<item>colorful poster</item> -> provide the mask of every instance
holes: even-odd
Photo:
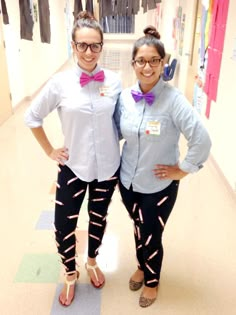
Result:
[[[206,111],[206,117],[209,118],[210,116],[211,100],[216,101],[217,98],[218,82],[220,74],[221,61],[222,57],[224,42],[225,33],[228,11],[229,4],[229,0],[214,0],[213,7],[212,17],[208,50],[207,49],[208,58],[206,72],[206,79],[205,83],[204,90],[208,97]]]

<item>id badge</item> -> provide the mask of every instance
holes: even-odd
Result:
[[[161,123],[158,121],[151,121],[147,122],[145,133],[148,135],[156,135],[156,136],[160,135],[161,127]]]
[[[106,86],[103,86],[99,88],[100,96],[110,96],[111,94],[111,92],[110,87]]]

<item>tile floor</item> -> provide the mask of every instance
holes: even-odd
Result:
[[[16,114],[0,127],[0,144],[1,148],[0,161],[1,212],[0,229],[1,262],[0,275],[0,315],[7,315],[121,315],[132,314],[187,315],[236,315],[236,203],[210,158],[203,169],[197,174],[188,176],[181,183],[177,202],[165,230],[164,237],[165,253],[160,287],[157,301],[149,309],[141,309],[138,305],[139,292],[131,292],[128,288],[128,280],[136,266],[131,222],[121,202],[118,191],[116,191],[109,211],[108,226],[98,261],[106,276],[106,286],[101,290],[96,290],[91,286],[84,267],[87,248],[87,226],[88,218],[85,204],[82,209],[79,222],[78,237],[80,241],[78,248],[78,262],[81,274],[77,287],[76,296],[72,306],[68,308],[61,307],[57,300],[63,281],[63,271],[57,255],[52,224],[53,220],[53,210],[54,184],[58,168],[43,152],[23,122],[23,114],[29,102],[27,102],[16,110]],[[119,72],[124,80],[124,86],[130,85],[135,80],[129,63],[130,47],[124,45],[118,49],[114,45],[107,48],[102,57],[102,64]],[[45,127],[51,140],[55,145],[61,143],[60,126],[55,112],[45,120]],[[66,67],[73,66],[73,61],[68,61]],[[182,140],[183,149],[185,144]]]

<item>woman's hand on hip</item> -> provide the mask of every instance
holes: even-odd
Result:
[[[179,180],[189,174],[183,171],[179,168],[178,164],[174,165],[169,165],[157,164],[154,169],[153,171],[155,176],[162,180],[169,179],[175,180]]]
[[[55,149],[53,149],[49,155],[49,157],[53,160],[57,161],[60,165],[64,165],[64,162],[68,160],[69,156],[68,151],[68,149],[64,147],[63,148]]]

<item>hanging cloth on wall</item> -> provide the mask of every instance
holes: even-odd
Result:
[[[90,12],[90,13],[94,14],[93,5],[93,0],[87,0],[86,3],[86,11]]]
[[[39,15],[40,31],[41,42],[46,43],[50,43],[51,39],[50,20],[50,16],[49,5],[48,0],[38,0],[39,11]]]
[[[32,42],[33,38],[33,26],[34,24],[32,16],[31,8],[30,4],[28,0],[19,0],[20,16],[20,33],[21,39],[31,40]]]
[[[142,2],[143,12],[145,13],[148,11],[146,10],[151,10],[157,8],[156,4],[161,3],[161,0],[142,0]]]
[[[3,17],[3,23],[5,24],[9,24],[9,19],[6,5],[5,0],[1,0],[1,5]]]
[[[157,8],[157,4],[162,2],[160,1],[162,0],[148,0],[147,2],[148,6],[148,10],[156,9]]]
[[[138,13],[140,9],[140,1],[138,0],[133,0],[133,2],[132,6],[133,10],[132,14],[138,14]]]
[[[82,0],[75,0],[74,3],[74,11],[73,13],[75,19],[77,15],[80,11],[83,11]]]
[[[121,3],[122,7],[121,5],[121,10],[120,15],[125,16],[127,12],[127,1],[126,0],[122,0]]]
[[[126,10],[126,14],[127,16],[131,16],[133,11],[133,0],[127,0]]]
[[[154,0],[148,0],[148,10],[151,10],[156,8],[156,1]]]
[[[133,15],[138,14],[138,13],[140,9],[140,0],[96,0],[99,4],[99,14],[100,18],[103,18],[107,16],[114,15],[129,16]],[[143,7],[144,13],[148,10],[154,9],[157,8],[157,4],[162,2],[160,1],[162,0],[142,0],[141,5]]]
[[[126,7],[127,15],[130,16],[133,14],[134,14],[134,8],[136,1],[137,0],[127,0],[127,5]]]
[[[113,8],[114,8],[113,1],[109,0],[100,0],[99,3],[99,14],[100,18],[106,17],[107,16],[114,15]]]
[[[100,18],[105,18],[103,17],[118,15],[122,16],[126,16],[126,15],[130,16],[139,12],[140,8],[140,1],[138,0],[98,0],[99,6],[99,14]]]
[[[116,8],[117,6],[117,13],[118,15],[122,15],[122,11],[123,5],[124,0],[120,0],[122,1],[117,1]]]
[[[127,14],[129,16],[134,15],[138,13],[140,8],[140,1],[138,0],[126,0],[128,1],[123,1],[122,13]]]
[[[143,8],[143,12],[146,13],[147,11],[147,0],[142,0],[142,3],[141,4]]]

